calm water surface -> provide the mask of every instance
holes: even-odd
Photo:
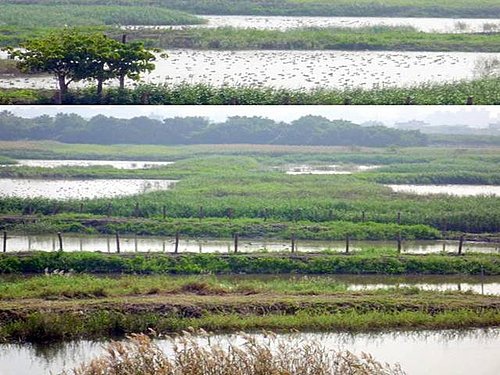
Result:
[[[0,197],[13,197],[28,198],[39,197],[55,199],[72,199],[93,198],[112,197],[139,194],[161,190],[167,190],[173,187],[176,181],[172,180],[136,179],[31,179],[9,178],[0,178]]]
[[[147,169],[169,165],[173,164],[174,162],[143,161],[129,161],[107,160],[57,160],[49,159],[51,160],[35,159],[18,159],[16,164],[2,165],[7,167],[18,166],[50,168],[54,168],[63,166],[76,167],[110,166],[114,168],[127,170],[134,169]]]
[[[120,236],[120,251],[125,252],[173,252],[175,247],[175,239],[170,237],[142,236],[124,236]],[[64,251],[72,252],[77,251],[91,251],[116,252],[116,241],[114,236],[98,236],[63,234],[63,245]],[[59,247],[58,239],[55,235],[9,235],[8,252],[33,250],[48,251],[56,251]],[[205,253],[229,253],[234,252],[234,243],[232,239],[210,239],[180,238],[178,252]],[[417,254],[447,252],[456,252],[458,247],[458,241],[402,241],[402,253],[413,253]],[[289,252],[291,248],[291,242],[283,240],[261,240],[240,238],[238,245],[238,252],[255,252],[262,251],[277,252],[282,251]],[[317,252],[325,250],[338,251],[345,251],[345,241],[316,241],[298,240],[295,245],[298,252]],[[476,242],[463,242],[463,252],[500,253],[500,243]],[[372,248],[376,249],[389,248],[396,248],[396,241],[350,241],[350,251]]]
[[[500,373],[500,358],[497,351],[500,346],[500,328],[487,330],[446,331],[392,332],[370,334],[322,333],[308,333],[292,336],[285,334],[277,335],[282,339],[287,340],[299,338],[305,341],[313,341],[322,345],[328,350],[348,350],[358,354],[362,352],[370,353],[380,362],[399,363],[408,374],[423,375],[433,374],[454,375],[495,375]],[[58,373],[64,369],[68,369],[103,353],[103,342],[87,341],[83,340],[68,343],[46,346],[7,344],[0,345],[0,374],[5,375],[36,375]],[[211,343],[219,343],[225,348],[230,342],[238,346],[244,342],[240,335],[219,335],[211,337]],[[172,353],[170,341],[161,341],[157,342],[166,353]],[[258,340],[268,340],[260,335],[256,335]],[[207,338],[199,338],[202,343],[207,343]]]
[[[178,26],[128,26],[125,28],[134,29],[148,28],[165,29],[213,28],[226,27],[242,28],[247,29],[251,28],[263,30],[280,30],[282,31],[297,28],[326,28],[331,27],[354,28],[377,26],[408,26],[424,32],[453,33],[488,32],[492,32],[500,30],[500,19],[471,19],[461,18],[457,19],[449,18],[410,18],[388,17],[304,17],[282,16],[208,16],[202,15],[198,16],[205,19],[208,23],[200,25]]]
[[[278,87],[294,89],[310,89],[322,87],[336,88],[363,87],[361,88],[399,87],[417,84],[446,82],[474,78],[476,65],[481,61],[500,57],[498,53],[445,52],[402,52],[356,51],[203,51],[181,49],[168,51],[169,58],[159,58],[155,63],[157,69],[143,77],[143,82],[161,84],[204,83],[216,86],[231,85]],[[15,78],[3,77],[0,81],[0,87],[37,88],[56,88],[56,81],[51,77],[32,76],[27,78]],[[130,80],[127,85],[135,85]]]
[[[476,196],[485,195],[500,196],[500,186],[490,185],[422,185],[400,184],[390,184],[386,185],[396,192],[409,193],[420,195],[439,194],[445,194],[459,196]]]

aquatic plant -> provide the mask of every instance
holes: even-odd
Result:
[[[149,375],[204,375],[208,374],[217,375],[317,375],[340,374],[367,375],[400,375],[405,374],[399,365],[381,364],[370,355],[363,353],[359,356],[347,351],[343,352],[330,351],[316,343],[304,342],[297,337],[279,338],[271,332],[264,332],[265,340],[259,340],[254,336],[241,333],[244,342],[240,345],[233,343],[218,343],[211,341],[207,344],[199,341],[198,336],[207,337],[206,332],[202,330],[193,334],[186,332],[182,335],[174,338],[164,337],[173,347],[173,354],[167,354],[149,337],[143,334],[136,334],[128,336],[126,341],[113,341],[107,347],[104,355],[63,374],[84,375],[134,375],[138,374]]]

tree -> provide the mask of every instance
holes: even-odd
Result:
[[[94,61],[96,48],[107,39],[102,33],[87,33],[72,29],[66,28],[60,31],[50,33],[43,37],[29,40],[20,45],[22,49],[7,48],[10,56],[19,60],[18,67],[25,72],[47,72],[53,74],[56,78],[58,83],[59,91],[58,103],[61,103],[68,90],[69,83],[88,78],[88,73]]]
[[[112,72],[119,80],[120,89],[124,89],[126,77],[136,81],[140,78],[140,74],[144,72],[151,72],[156,66],[152,63],[155,59],[155,55],[150,51],[146,49],[142,43],[138,42],[133,42],[131,43],[119,43],[119,46],[110,57],[108,63]]]
[[[120,81],[120,88],[124,88],[125,76],[138,81],[141,73],[153,70],[154,66],[155,55],[144,47],[142,43],[136,42],[128,44],[118,42],[99,32],[86,32],[70,28],[66,28],[59,31],[50,33],[43,37],[30,40],[20,45],[21,49],[7,48],[10,57],[18,60],[18,68],[25,72],[47,72],[52,74],[56,77],[59,89],[58,101],[59,105],[67,93],[70,83],[85,80],[93,79],[97,80],[97,95],[102,95],[103,81],[117,77]]]

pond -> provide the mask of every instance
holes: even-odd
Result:
[[[391,188],[394,192],[409,193],[419,195],[440,194],[444,194],[464,197],[465,196],[500,196],[500,186],[490,185],[423,185],[401,184],[388,184],[387,186]]]
[[[263,274],[247,274],[245,275],[223,275],[219,276],[222,280],[237,281],[249,279],[266,281],[277,280],[284,280],[293,283],[300,281],[311,280],[319,280],[330,283],[344,285],[348,291],[359,291],[398,288],[416,288],[420,290],[435,291],[470,292],[486,295],[487,294],[500,296],[500,276],[475,276],[453,275],[343,275],[339,274],[325,275],[308,275],[286,274],[273,275]]]
[[[144,161],[137,161],[105,160],[57,160],[27,159],[16,159],[17,164],[0,165],[1,166],[6,166],[10,167],[15,166],[40,167],[45,168],[53,168],[65,166],[72,167],[82,167],[105,166],[110,166],[116,169],[124,169],[128,170],[132,169],[147,169],[169,165],[173,164],[174,162]]]
[[[218,86],[228,85],[232,86],[275,87],[294,89],[333,88],[347,88],[360,87],[369,89],[394,86],[401,87],[418,84],[447,82],[474,78],[475,67],[479,62],[500,57],[499,53],[443,52],[332,51],[265,51],[261,50],[239,51],[204,51],[181,49],[168,51],[169,58],[157,58],[155,71],[143,76],[142,82],[159,84],[202,83]],[[56,80],[51,76],[31,76],[18,78],[5,77],[0,80],[0,87],[33,88],[56,88]],[[135,85],[129,79],[127,85]],[[79,82],[76,87],[86,85]],[[109,84],[117,85],[114,81]]]
[[[125,252],[173,252],[175,248],[175,239],[170,237],[140,236],[129,236],[121,235],[120,240],[120,251]],[[114,236],[96,236],[63,234],[63,249],[68,252],[81,251],[91,251],[116,252],[116,240]],[[59,243],[56,235],[8,235],[8,252],[37,250],[44,251],[55,251],[59,249]],[[229,253],[234,252],[234,243],[232,239],[206,239],[180,238],[178,252],[207,253]],[[402,252],[419,254],[444,252],[456,252],[458,247],[458,241],[402,241]],[[289,252],[291,248],[291,242],[283,240],[262,240],[239,238],[238,252],[256,252],[264,250],[270,252]],[[345,250],[345,241],[314,241],[298,240],[295,244],[298,252],[318,252],[326,249],[340,252]],[[463,253],[473,252],[488,253],[500,253],[500,243],[474,242],[463,242]],[[396,249],[396,241],[350,241],[350,251],[372,248],[376,249],[391,248]]]
[[[40,197],[54,199],[70,199],[101,198],[140,194],[154,191],[171,189],[177,181],[173,180],[137,179],[31,179],[9,178],[0,178],[0,197],[12,197],[27,198]]]
[[[419,31],[427,32],[448,33],[493,32],[500,30],[500,19],[432,18],[411,18],[389,17],[312,17],[278,16],[230,16],[200,15],[200,17],[206,20],[207,24],[180,26],[126,26],[127,29],[139,29],[144,28],[167,29],[208,28],[230,27],[247,29],[252,28],[264,30],[287,30],[297,28],[329,28],[333,27],[352,28],[356,28],[378,26],[401,26],[412,27]]]
[[[320,175],[328,175],[349,174],[376,169],[380,166],[372,165],[325,165],[321,166],[301,165],[297,166],[290,166],[286,168],[286,174],[293,175],[301,175],[305,174]]]
[[[314,342],[323,346],[327,350],[348,350],[358,355],[363,352],[372,354],[376,360],[392,364],[399,363],[408,374],[417,375],[423,374],[466,375],[472,374],[493,375],[500,373],[500,362],[498,358],[498,349],[500,345],[500,328],[485,330],[480,329],[456,331],[445,330],[441,331],[429,331],[389,332],[361,334],[337,333],[319,333],[279,334],[278,338],[283,340],[300,339],[306,342]],[[103,353],[105,342],[83,340],[52,345],[0,344],[0,374],[5,375],[39,375],[51,373],[56,374],[65,369],[70,369]],[[211,335],[210,343],[219,343],[225,348],[229,342],[240,346],[244,341],[241,335]],[[158,340],[157,344],[167,353],[172,353],[172,345],[170,341]],[[254,334],[258,341],[268,340],[260,334]],[[208,345],[208,338],[198,338],[202,344]]]

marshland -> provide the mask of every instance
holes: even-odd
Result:
[[[187,347],[208,357],[226,355],[223,349],[249,339],[258,341],[259,351],[273,358],[280,344],[268,342],[270,336],[289,343],[291,333],[302,343],[295,350],[314,350],[307,345],[321,345],[313,352],[350,358],[346,366],[364,360],[360,352],[367,351],[378,361],[398,364],[409,373],[425,373],[437,367],[437,352],[449,359],[443,373],[469,372],[468,363],[480,360],[485,373],[495,373],[500,315],[499,196],[494,192],[500,182],[497,137],[484,135],[447,136],[378,126],[363,126],[347,121],[308,115],[287,123],[260,117],[231,117],[217,123],[202,117],[179,117],[162,120],[145,117],[123,119],[102,115],[87,119],[74,114],[25,118],[2,111],[2,140],[0,144],[0,208],[3,251],[0,255],[0,337],[2,341],[2,372],[11,373],[19,356],[36,373],[69,371],[85,361],[80,373],[91,374],[91,360],[117,349],[122,353],[156,353],[162,361],[176,361],[175,340],[189,340]],[[128,181],[148,182],[151,190],[125,191]],[[66,191],[77,193],[101,181],[106,188],[93,188],[93,196],[66,195]],[[100,359],[99,366],[109,371],[117,365],[112,356]],[[429,191],[396,191],[393,186],[417,186]],[[34,185],[49,182],[59,188],[37,191]],[[244,360],[263,363],[256,350]],[[185,331],[195,332],[188,338],[171,336]],[[7,183],[16,182],[19,189],[7,192]],[[430,359],[424,367],[420,362],[420,354]],[[351,350],[353,358],[337,351]],[[139,332],[152,336],[128,336]],[[211,366],[199,360],[197,366]],[[107,189],[118,195],[106,196]]]
[[[143,74],[139,82],[127,81],[127,91],[113,92],[115,84],[110,80],[104,99],[92,95],[84,89],[90,85],[84,80],[74,86],[72,95],[65,97],[66,103],[137,104],[303,104],[464,104],[469,101],[478,104],[498,104],[498,34],[500,22],[500,12],[494,3],[454,4],[444,1],[432,5],[427,2],[394,5],[391,1],[377,2],[333,3],[322,1],[288,2],[277,7],[275,2],[262,3],[247,0],[235,3],[205,2],[148,2],[149,8],[125,1],[111,5],[100,2],[83,2],[76,0],[59,4],[36,1],[24,4],[9,0],[0,18],[0,45],[16,47],[26,41],[66,26],[101,32],[120,40],[125,33],[128,41],[141,41],[147,46],[162,49],[168,57],[157,55],[154,71]],[[3,55],[0,71],[0,103],[51,103],[57,82],[49,75],[27,75],[20,72]],[[171,102],[168,97],[171,91],[178,103]]]

